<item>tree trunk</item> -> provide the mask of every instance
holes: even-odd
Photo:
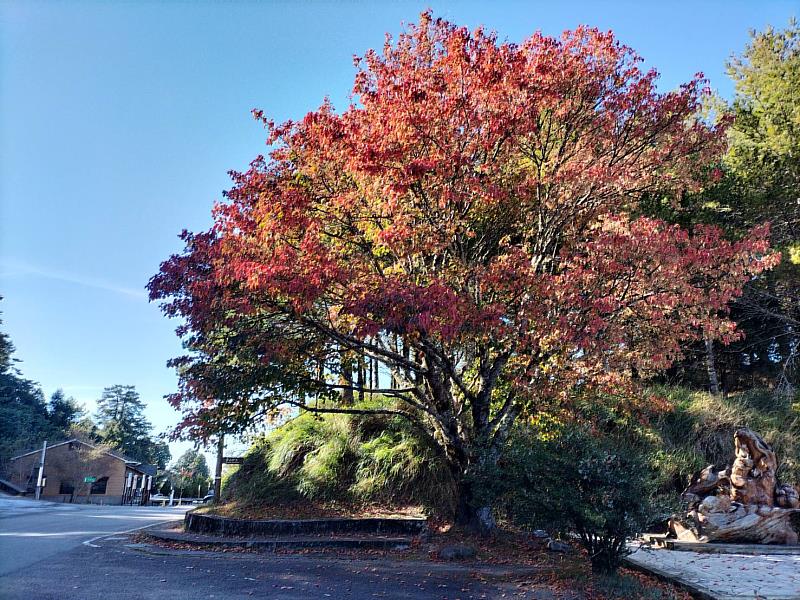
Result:
[[[358,387],[358,399],[360,403],[364,402],[365,369],[365,363],[363,355],[359,355],[357,363],[356,384],[357,389]]]
[[[378,387],[374,383],[373,374],[374,370],[374,359],[368,357],[368,388],[372,389],[376,389]],[[370,399],[372,399],[373,393],[370,393]]]
[[[797,544],[798,536],[792,526],[791,517],[800,511],[800,505],[795,488],[787,484],[778,486],[775,474],[778,462],[773,450],[758,434],[748,429],[738,429],[734,435],[736,457],[732,466],[724,471],[715,472],[713,464],[703,470],[683,493],[682,498],[689,501],[691,509],[688,513],[671,518],[670,529],[679,540],[697,542],[728,542],[774,544]]]
[[[800,509],[789,509],[767,506],[730,504],[729,499],[725,497],[709,496],[698,508],[682,518],[673,518],[670,523],[671,528],[675,533],[678,540],[692,542],[722,542],[795,545],[798,541],[798,535],[792,527],[791,519]],[[724,510],[717,509],[721,499],[728,502]]]
[[[499,453],[485,448],[481,451],[463,454],[459,463],[454,462],[451,471],[457,483],[457,491],[455,523],[481,535],[490,535],[496,528],[496,523],[491,508],[485,497],[476,497],[476,485],[482,485],[475,481],[477,475],[479,480],[485,480],[493,475],[499,459]]]
[[[710,393],[717,396],[720,392],[719,380],[715,364],[715,353],[712,339],[706,334],[704,338],[706,353],[706,365],[709,379]]]
[[[343,406],[351,406],[354,404],[353,383],[353,368],[352,361],[346,356],[345,352],[340,352],[340,369],[341,373],[340,378],[340,385],[347,386],[342,389],[341,398]]]
[[[490,535],[496,528],[496,522],[489,506],[475,506],[472,484],[468,482],[461,481],[458,487],[458,494],[455,519],[455,524],[466,528],[482,535]]]

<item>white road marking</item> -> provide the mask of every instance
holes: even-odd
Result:
[[[138,527],[123,531],[111,532],[92,538],[81,543],[84,545],[95,548],[103,547],[94,543],[93,542],[116,535],[120,535],[132,533],[152,526],[162,524],[160,523],[150,523],[150,524],[143,526]],[[166,523],[170,521],[165,521]]]

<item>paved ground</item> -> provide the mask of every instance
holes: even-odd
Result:
[[[800,555],[761,555],[715,554],[658,549],[654,550],[639,550],[628,558],[639,566],[679,579],[713,598],[724,600],[800,600]]]
[[[30,502],[0,497],[0,600],[53,599],[110,600],[135,598],[145,600],[279,598],[283,600],[380,598],[432,600],[497,598],[554,599],[574,596],[557,592],[545,581],[537,583],[536,571],[471,565],[446,564],[397,559],[361,560],[315,555],[285,555],[171,550],[134,542],[126,531],[182,517],[184,509],[80,506]],[[631,559],[638,564],[680,578],[714,598],[762,600],[800,599],[800,556],[765,556],[719,555],[661,550],[636,552]]]
[[[24,572],[28,578],[32,573],[30,567],[44,560],[53,561],[57,557],[76,550],[96,537],[181,518],[187,507],[178,508],[101,506],[60,504],[3,496],[0,499],[0,576],[15,572]],[[0,583],[0,598],[4,594]]]
[[[516,570],[512,576],[507,568],[490,568],[477,575],[474,566],[447,565],[401,560],[356,560],[315,555],[241,554],[171,550],[134,542],[125,531],[181,517],[185,509],[64,505],[0,497],[0,600],[53,599],[110,600],[135,598],[145,600],[279,598],[283,600],[387,598],[425,600],[499,598],[553,599],[550,590],[519,584],[518,578],[531,569]]]
[[[0,596],[5,600],[59,600],[74,598],[85,600],[127,600],[134,598],[145,600],[172,600],[278,598],[282,600],[390,598],[400,600],[434,600],[515,598],[550,600],[566,597],[521,585],[501,571],[476,576],[473,567],[396,560],[356,560],[309,555],[235,554],[208,552],[168,551],[145,546],[133,547],[126,539],[97,540],[103,545],[99,548],[83,546],[59,557],[38,579],[30,569],[0,577]]]

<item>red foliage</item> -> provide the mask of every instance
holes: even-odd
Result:
[[[372,355],[419,389],[412,400],[430,408],[427,415],[455,446],[488,427],[501,432],[526,405],[567,394],[577,385],[619,386],[668,366],[680,353],[681,345],[703,333],[726,341],[736,336],[734,324],[725,318],[728,303],[748,280],[779,260],[768,249],[766,225],[735,242],[726,241],[718,228],[702,227],[690,232],[635,213],[643,195],[674,196],[703,185],[699,177],[724,146],[723,128],[695,118],[706,84],[701,75],[671,93],[657,93],[655,71],[641,72],[639,56],[608,33],[582,27],[557,39],[536,34],[520,45],[502,43],[481,29],[471,33],[424,12],[418,25],[358,60],[353,103],[340,114],[327,102],[298,122],[276,124],[255,113],[266,124],[273,149],[269,158],[259,157],[246,173],[236,173],[226,203],[216,206],[214,229],[200,235],[184,234],[188,252],[168,260],[150,285],[153,299],[166,299],[165,312],[185,318],[184,334],[207,334],[235,317],[267,311],[346,350]],[[269,357],[296,353],[296,345],[253,331],[269,344]],[[388,334],[399,335],[405,358],[377,340]]]

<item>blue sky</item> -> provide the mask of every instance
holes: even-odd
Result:
[[[60,387],[92,409],[104,386],[134,383],[148,405],[147,414],[159,432],[176,424],[177,415],[162,398],[175,389],[175,377],[164,362],[181,351],[171,323],[146,301],[144,286],[165,257],[181,248],[177,235],[184,227],[195,231],[210,225],[210,208],[229,184],[227,170],[242,169],[264,149],[264,131],[249,115],[256,106],[277,120],[299,118],[329,95],[336,106],[344,106],[353,80],[352,56],[383,44],[384,32],[395,32],[426,8],[457,23],[497,30],[500,38],[519,42],[537,29],[552,35],[584,23],[612,30],[661,72],[660,87],[670,89],[702,70],[724,97],[733,92],[724,70],[725,59],[745,46],[750,28],[783,27],[798,10],[796,2],[765,1],[759,2],[402,2],[39,2],[0,2],[0,289],[3,326],[14,342],[24,375],[41,383],[47,396]],[[173,455],[188,446],[175,444]]]

